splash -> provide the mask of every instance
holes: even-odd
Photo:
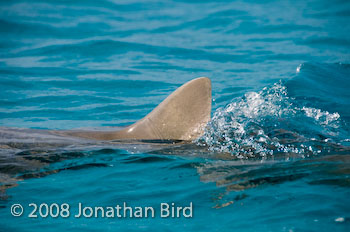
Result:
[[[332,113],[315,108],[308,107],[301,105],[294,99],[288,96],[287,89],[281,81],[268,88],[266,87],[258,92],[250,92],[245,94],[244,97],[227,105],[226,107],[217,109],[207,127],[203,136],[196,140],[196,144],[208,146],[211,151],[230,153],[240,158],[259,157],[271,156],[277,153],[289,153],[298,154],[302,156],[316,154],[320,153],[326,150],[325,143],[335,141],[338,134],[338,129],[340,125],[340,116],[338,112]]]
[[[340,117],[339,113],[335,112],[336,113],[330,113],[326,111],[324,112],[319,109],[311,108],[307,107],[303,107],[302,109],[308,117],[314,118],[315,120],[320,122],[320,124],[325,125],[329,125],[333,127],[338,128],[337,121]],[[335,122],[334,124],[332,123]]]

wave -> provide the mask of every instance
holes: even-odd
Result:
[[[314,97],[316,95],[311,91],[319,91],[320,88],[314,90],[308,86],[310,79],[307,74],[310,70],[303,70],[314,66],[305,64],[298,67],[297,72],[297,76],[289,81],[279,81],[270,87],[266,87],[257,92],[248,92],[241,98],[237,98],[223,108],[219,108],[215,111],[212,119],[209,123],[203,136],[196,140],[197,145],[203,145],[208,146],[211,151],[230,153],[240,158],[259,157],[264,157],[281,153],[291,153],[306,156],[342,150],[344,146],[348,146],[350,136],[346,120],[344,120],[339,112],[329,111],[325,110],[324,104],[320,109],[317,105],[310,106],[311,99],[307,100],[307,96],[297,98],[289,94],[289,90],[295,94],[296,92],[303,92],[300,81],[304,83],[303,88],[308,89]],[[339,90],[328,85],[328,91],[330,92]],[[314,103],[323,102],[321,98],[317,99],[313,98]],[[347,100],[338,98],[334,100],[339,102]],[[323,88],[327,89],[327,85],[323,86],[319,83]],[[322,97],[327,99],[327,95]],[[342,82],[337,84],[341,86]],[[292,88],[297,88],[297,91]]]

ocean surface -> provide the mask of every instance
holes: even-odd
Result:
[[[0,1],[0,231],[272,231],[350,231],[350,1],[335,0],[291,1],[222,1],[169,1],[136,1],[132,0],[108,1],[79,0],[73,1],[8,1]],[[190,143],[177,142],[120,144],[111,142],[82,143],[78,140],[57,141],[39,133],[34,137],[22,128],[39,129],[90,129],[107,130],[131,124],[146,115],[173,91],[187,81],[204,75],[211,79],[213,92],[212,117],[203,136]],[[193,218],[160,218],[158,213],[154,218],[74,218],[79,203],[88,206],[114,206],[124,202],[133,207],[151,206],[157,210],[162,202],[184,207],[193,204]],[[29,219],[30,204],[70,204],[72,215],[67,218],[39,217]],[[10,215],[12,204],[21,204],[25,210],[21,218]]]

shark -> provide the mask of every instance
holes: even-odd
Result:
[[[52,173],[41,172],[42,168],[52,163],[76,157],[80,150],[89,150],[111,148],[122,149],[133,153],[153,151],[165,149],[172,149],[170,147],[193,146],[193,141],[204,133],[205,128],[211,117],[211,82],[209,78],[205,77],[200,77],[189,81],[178,88],[165,99],[147,115],[131,125],[124,127],[100,128],[97,130],[79,130],[75,129],[71,130],[52,130],[8,127],[0,127],[0,183],[9,183],[0,186],[0,200],[1,198],[1,191],[15,185],[18,178],[14,178],[19,173],[23,174],[19,178],[34,177],[37,175],[44,175]],[[34,173],[33,175],[27,173]]]

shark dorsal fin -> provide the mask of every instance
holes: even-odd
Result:
[[[193,140],[203,134],[205,125],[207,124],[210,119],[211,107],[211,83],[209,79],[205,77],[200,77],[186,83],[177,89],[147,115],[135,123],[121,130],[115,131],[54,131],[51,133],[67,136],[79,137],[100,140]]]
[[[150,113],[140,120],[124,129],[115,133],[115,138],[120,139],[162,139],[185,140],[193,140],[202,134],[205,126],[210,119],[211,107],[211,80],[205,77],[200,77],[186,83],[177,89],[162,102]]]

